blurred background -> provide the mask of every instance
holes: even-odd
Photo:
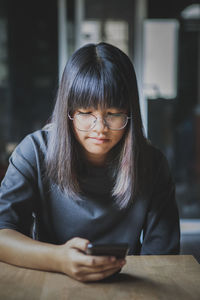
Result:
[[[152,143],[164,152],[168,159],[176,185],[176,195],[181,221],[181,254],[192,254],[200,261],[200,6],[199,1],[181,0],[70,0],[21,0],[17,1],[7,0],[0,0],[0,180],[2,180],[8,165],[8,159],[16,145],[29,133],[42,127],[47,123],[53,109],[58,84],[65,64],[69,56],[78,48],[86,43],[104,41],[114,44],[127,53],[135,66],[140,92],[140,101],[145,132]]]

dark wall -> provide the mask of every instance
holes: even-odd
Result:
[[[12,117],[11,132],[11,140],[17,142],[28,133],[43,126],[50,115],[53,105],[57,83],[58,70],[57,62],[58,58],[57,43],[57,1],[49,0],[37,1],[39,0],[31,1],[22,0],[22,1],[7,1],[8,35],[9,68],[10,80],[11,113]]]
[[[151,18],[179,18],[180,16],[180,12],[186,7],[195,3],[199,3],[199,1],[197,0],[165,0],[167,1],[161,0],[149,0],[148,3],[148,17]]]
[[[90,18],[91,15],[93,19],[98,18],[96,19],[101,18],[110,19],[108,18],[117,19],[133,19],[134,12],[135,2],[134,0],[122,0],[124,1],[118,0],[103,0],[99,1],[95,0],[85,0],[86,5],[85,10],[85,14],[86,18]]]

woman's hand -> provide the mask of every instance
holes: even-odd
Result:
[[[90,242],[88,240],[80,238],[73,238],[65,243],[64,245],[59,246],[59,259],[61,267],[61,272],[66,274],[75,279],[83,282],[92,281],[96,281],[101,280],[115,273],[121,269],[124,265],[126,263],[124,259],[116,259],[115,257],[107,256],[93,256],[85,254],[87,246]]]

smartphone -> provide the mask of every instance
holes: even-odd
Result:
[[[128,243],[122,243],[106,244],[102,244],[90,243],[87,248],[86,253],[91,255],[108,256],[114,256],[117,258],[125,258],[126,254],[127,255],[129,248],[129,247]]]

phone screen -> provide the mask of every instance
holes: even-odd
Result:
[[[123,258],[127,255],[129,248],[129,247],[128,243],[107,244],[96,244],[90,243],[88,245],[86,253],[91,255],[110,256],[114,256],[118,258]]]

